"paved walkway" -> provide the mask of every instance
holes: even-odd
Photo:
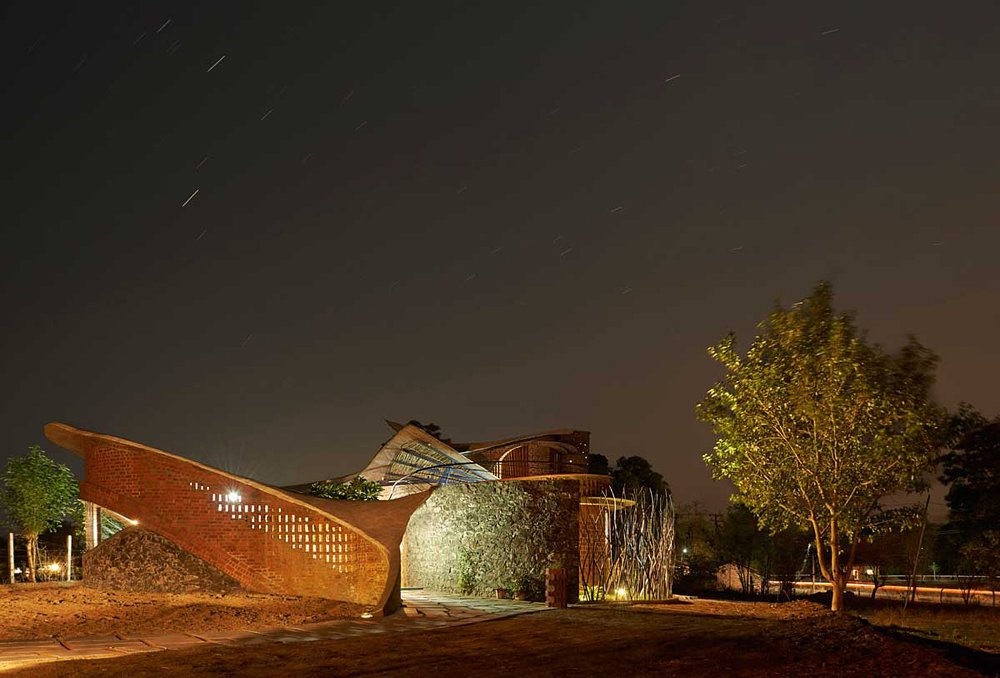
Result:
[[[488,621],[548,609],[541,603],[464,597],[416,590],[403,590],[402,595],[404,607],[401,611],[384,618],[362,619],[341,619],[295,626],[268,628],[251,631],[224,631],[205,633],[173,633],[124,637],[115,635],[99,635],[68,638],[0,642],[0,670],[62,660],[119,657],[135,653],[182,649],[211,644],[234,645],[248,645],[264,643],[290,643],[342,638],[370,634],[409,632]]]

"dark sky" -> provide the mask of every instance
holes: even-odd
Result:
[[[821,279],[833,280],[839,307],[855,310],[873,338],[893,345],[910,331],[942,356],[937,397],[948,407],[966,399],[991,416],[1000,410],[1000,222],[1000,2],[903,0],[878,2],[574,2],[337,3],[4,3],[1,132],[4,167],[0,294],[4,321],[0,342],[0,455],[18,454],[43,441],[42,426],[53,420],[127,437],[280,485],[360,469],[389,433],[382,418],[434,420],[454,439],[486,439],[557,427],[590,429],[595,452],[645,455],[667,477],[679,498],[722,507],[729,489],[711,479],[700,457],[711,446],[711,432],[694,418],[694,405],[719,375],[704,349],[733,329],[745,342],[776,299],[795,301]]]

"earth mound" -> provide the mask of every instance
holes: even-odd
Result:
[[[87,586],[100,589],[135,592],[178,593],[227,593],[241,591],[241,586],[237,581],[189,552],[183,550],[166,538],[140,527],[127,527],[83,555],[83,579]]]

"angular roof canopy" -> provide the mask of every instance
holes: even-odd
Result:
[[[399,425],[389,422],[396,432],[380,449],[365,468],[358,475],[380,483],[386,488],[383,498],[394,498],[428,489],[432,486],[455,483],[466,483],[499,479],[495,475],[480,465],[470,460],[451,446],[439,440],[416,425]]]

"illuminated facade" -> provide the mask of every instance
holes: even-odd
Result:
[[[517,478],[563,477],[580,480],[582,512],[590,510],[588,497],[599,496],[608,485],[608,477],[586,474],[589,432],[562,430],[483,443],[447,444],[417,426],[390,424],[395,432],[359,474],[384,486],[380,502],[363,502],[317,498],[308,494],[309,485],[279,488],[224,472],[192,460],[127,440],[54,423],[44,429],[49,440],[84,457],[85,471],[79,494],[86,504],[88,547],[97,545],[102,512],[109,512],[164,537],[238,581],[249,591],[317,596],[359,603],[381,612],[398,608],[401,569],[400,544],[411,515],[439,484],[494,482]]]

